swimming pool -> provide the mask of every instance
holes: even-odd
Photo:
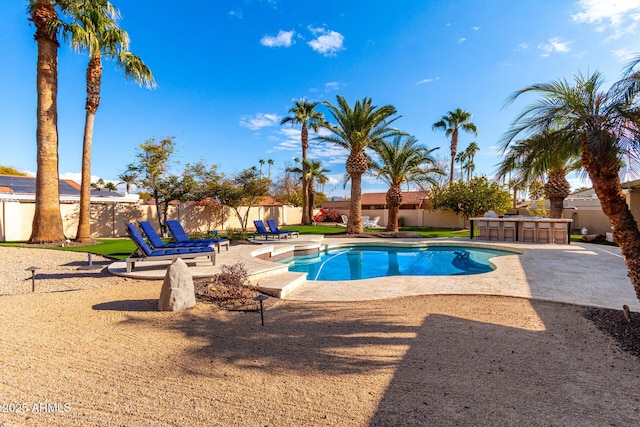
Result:
[[[325,250],[312,255],[301,255],[288,257],[278,261],[289,265],[289,271],[308,273],[307,280],[354,280],[390,276],[442,276],[480,274],[493,271],[489,259],[498,256],[515,254],[509,251],[462,246],[395,247],[377,246],[350,246]]]

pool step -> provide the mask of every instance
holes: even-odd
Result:
[[[307,273],[291,272],[286,272],[265,277],[263,277],[256,281],[255,286],[259,291],[271,296],[279,298],[283,298],[284,297],[302,283],[306,281]]]

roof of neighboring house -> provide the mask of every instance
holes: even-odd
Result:
[[[419,205],[423,203],[428,197],[426,193],[419,191],[409,191],[402,193],[402,205]],[[384,193],[362,193],[361,204],[364,205],[386,205],[386,192]]]
[[[0,193],[11,194],[13,199],[28,200],[35,198],[36,188],[36,178],[32,177],[5,175],[0,175]],[[59,193],[61,199],[67,199],[70,201],[77,200],[80,195],[80,185],[74,181],[62,179],[59,182]],[[133,201],[129,198],[118,192],[114,191],[91,189],[91,198],[101,200],[130,199],[126,201]]]

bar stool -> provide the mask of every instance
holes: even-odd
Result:
[[[511,233],[511,239],[514,243],[516,240],[516,222],[506,221],[502,223],[502,236],[501,240],[507,241],[506,231],[510,231]]]
[[[559,240],[561,244],[568,244],[567,225],[563,223],[561,224],[553,224],[552,230],[553,242],[554,243],[556,243],[558,239]],[[560,239],[556,236],[560,235]]]
[[[489,221],[487,231],[487,240],[491,240],[492,238],[492,231],[495,230],[496,232],[496,240],[501,240],[500,223],[501,222],[495,221]]]
[[[521,240],[522,242],[526,242],[527,233],[531,233],[531,238],[534,243],[537,243],[537,238],[535,222],[523,222],[522,227],[522,236]]]
[[[486,221],[478,221],[476,222],[476,226],[478,229],[478,239],[488,239],[488,222]],[[484,234],[483,236],[483,232],[484,230]]]
[[[540,242],[541,238],[541,233],[546,233],[545,236],[546,243],[553,243],[552,230],[552,224],[548,222],[539,222],[537,226],[536,238],[537,242]]]

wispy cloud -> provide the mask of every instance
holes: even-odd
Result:
[[[276,36],[265,35],[260,41],[263,46],[270,47],[290,47],[293,43],[294,30],[288,31],[280,30]]]
[[[417,82],[416,85],[424,84],[433,82],[439,80],[439,76],[437,76],[433,78],[426,78]]]
[[[476,26],[474,26],[470,28],[472,29],[470,30],[479,31],[480,29],[480,27]]]
[[[340,51],[344,50],[344,36],[336,31],[326,29],[322,27],[311,27],[310,25],[309,29],[316,38],[307,43],[315,51],[325,56],[335,56]]]
[[[243,11],[241,10],[230,10],[227,14],[232,17],[239,19],[243,19]]]
[[[613,27],[618,27],[624,24],[624,22],[629,20],[636,21],[640,20],[640,0],[579,0],[578,4],[582,10],[571,17],[577,22],[600,25],[600,30],[604,30],[608,24]]]
[[[565,42],[561,41],[558,37],[550,38],[547,43],[540,43],[537,48],[542,51],[541,56],[546,57],[550,56],[553,53],[568,53],[570,50],[569,46],[570,42]]]
[[[518,51],[524,51],[529,49],[529,47],[528,43],[523,43],[525,42],[521,43],[513,50]]]
[[[253,116],[245,116],[241,117],[239,124],[244,127],[253,130],[257,130],[261,129],[265,127],[275,126],[279,125],[281,118],[282,117],[276,114],[264,113],[257,113]]]
[[[465,42],[467,39],[466,37],[462,37],[458,39],[458,43],[460,44]]]
[[[345,86],[345,84],[340,82],[334,81],[330,82],[326,82],[325,85],[325,92],[336,91],[338,91]]]

